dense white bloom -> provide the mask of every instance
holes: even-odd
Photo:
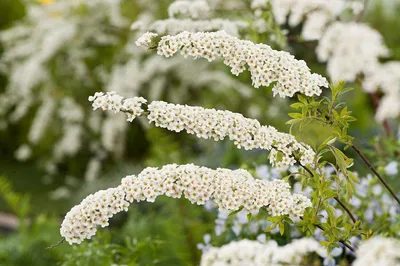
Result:
[[[315,240],[306,238],[294,240],[294,241],[284,246],[278,246],[276,242],[272,240],[264,244],[257,241],[253,241],[245,239],[236,242],[232,242],[219,248],[212,247],[202,256],[200,266],[224,266],[226,265],[239,266],[245,265],[248,266],[260,266],[269,265],[273,266],[294,265],[299,265],[304,256],[312,253],[316,253],[323,258],[327,256],[326,250]]]
[[[169,18],[155,21],[151,23],[152,20],[151,15],[143,15],[131,25],[131,29],[138,30],[142,32],[147,31],[152,31],[161,34],[177,34],[184,31],[194,32],[213,31],[223,30],[232,35],[238,36],[241,29],[248,27],[248,22],[241,20],[234,20],[218,18],[209,18],[209,16],[211,9],[206,1],[202,0],[189,1],[185,0],[178,0],[171,3],[168,9]]]
[[[280,24],[285,24],[287,20],[290,27],[294,27],[305,21],[302,30],[302,37],[306,40],[317,40],[321,38],[324,28],[331,22],[337,19],[337,18],[344,10],[348,9],[352,10],[354,14],[358,14],[363,8],[363,4],[359,1],[333,0],[257,0],[253,0],[251,4],[251,8],[256,10],[256,13],[259,10],[266,9],[268,3],[270,3],[275,20]]]
[[[315,153],[308,145],[298,142],[294,136],[289,134],[279,132],[273,126],[262,126],[257,120],[246,118],[240,114],[226,111],[168,103],[161,101],[154,101],[148,104],[147,109],[148,113],[147,117],[149,121],[155,124],[155,126],[178,132],[185,130],[187,133],[195,135],[199,138],[212,139],[216,141],[222,140],[226,137],[233,141],[238,148],[251,149],[261,149],[270,150],[270,162],[278,167],[293,165],[296,161],[294,155],[299,154],[299,160],[304,165],[312,164]],[[141,106],[146,103],[146,99],[139,97],[129,98],[125,99],[114,92],[107,93],[97,93],[89,98],[94,109],[110,110],[116,112],[124,112],[128,117],[127,121],[132,121],[137,117],[145,113]]]
[[[382,64],[377,64],[369,67],[366,74],[362,84],[364,89],[368,92],[373,92],[379,89],[386,94],[400,93],[400,61],[395,61]]]
[[[169,17],[175,17],[179,15],[186,17],[194,18],[207,17],[209,12],[210,12],[210,7],[207,2],[208,1],[202,0],[195,0],[191,1],[187,0],[177,0],[170,4],[168,8],[168,13]]]
[[[166,34],[166,33],[174,35],[184,31],[194,32],[215,31],[222,30],[232,35],[237,36],[239,35],[239,31],[248,27],[248,23],[244,21],[238,20],[233,20],[217,18],[204,20],[181,19],[171,18],[162,20],[158,20],[151,24],[144,27],[148,30],[153,31],[159,34]]]
[[[142,97],[136,97],[125,99],[121,96],[113,92],[109,92],[105,93],[101,92],[97,92],[94,96],[90,96],[88,100],[94,103],[92,105],[94,110],[100,108],[105,111],[123,112],[127,114],[128,118],[127,121],[131,122],[137,117],[142,115],[145,111],[140,106],[148,101]]]
[[[386,94],[381,98],[378,109],[377,110],[375,115],[375,119],[379,122],[381,122],[389,118],[396,118],[399,116],[400,112],[400,93],[395,93],[391,94]]]
[[[373,266],[400,266],[400,242],[396,239],[389,238],[385,238],[380,236],[376,236],[368,240],[364,243],[360,245],[356,253],[357,259],[353,262],[353,266],[366,266],[364,265]]]
[[[320,41],[317,48],[316,52],[319,60],[323,62],[327,62],[327,66],[328,72],[332,80],[336,82],[341,80],[346,81],[354,81],[358,74],[364,73],[377,64],[379,57],[388,55],[388,50],[384,44],[380,33],[365,24],[350,22],[336,22],[329,26]]]
[[[144,46],[149,47],[152,42],[152,39],[158,35],[157,33],[147,32],[140,37],[139,37],[135,43],[138,46]]]
[[[304,196],[290,193],[290,186],[287,182],[280,180],[275,180],[271,182],[255,179],[246,170],[232,170],[219,168],[215,170],[190,164],[186,165],[170,164],[159,169],[150,167],[145,169],[137,176],[128,176],[123,179],[120,186],[100,191],[85,198],[80,204],[73,207],[66,215],[60,230],[61,234],[70,244],[77,243],[90,238],[94,235],[99,225],[103,227],[107,226],[110,218],[117,213],[127,209],[133,201],[144,201],[153,202],[158,196],[163,195],[174,198],[180,198],[182,194],[193,204],[203,205],[211,198],[219,208],[231,211],[235,211],[242,207],[249,212],[256,212],[261,208],[266,208],[269,214],[274,216],[281,215],[288,215],[292,217],[300,217],[306,208],[311,206],[310,200]]]
[[[268,86],[274,83],[273,90],[274,95],[278,94],[282,97],[292,97],[297,91],[308,96],[317,95],[321,93],[321,86],[325,87],[329,86],[327,80],[320,75],[312,73],[303,60],[297,60],[287,52],[274,50],[266,44],[255,44],[249,41],[241,40],[222,31],[214,32],[203,32],[191,33],[186,31],[175,35],[167,35],[162,37],[158,45],[157,53],[166,57],[170,57],[179,51],[184,57],[191,56],[195,58],[200,57],[212,61],[219,57],[225,58],[224,63],[230,67],[233,74],[237,75],[247,69],[250,70],[253,86],[257,88],[261,86]]]
[[[368,70],[365,71],[365,77],[362,84],[364,89],[368,92],[373,92],[379,90],[381,90],[384,94],[377,109],[376,115],[375,117],[377,121],[381,122],[386,119],[391,118],[396,118],[400,113],[400,62],[395,61],[382,64],[377,64],[370,66]]]
[[[327,13],[320,11],[315,11],[317,12],[313,12],[307,16],[307,19],[304,24],[302,30],[302,36],[304,40],[316,40],[320,39],[323,34],[325,27],[328,23],[331,18],[330,17]]]

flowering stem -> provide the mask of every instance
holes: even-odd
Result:
[[[353,145],[351,146],[361,158],[364,162],[369,168],[378,178],[382,183],[395,199],[400,205],[400,200],[396,194],[390,187],[388,184],[383,178],[372,165],[368,159],[364,156],[360,149],[359,149],[355,146]]]

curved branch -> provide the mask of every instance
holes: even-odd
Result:
[[[400,200],[396,194],[390,187],[389,185],[377,171],[372,165],[369,161],[363,154],[360,149],[359,149],[355,146],[353,145],[351,146],[361,158],[368,167],[378,178],[385,187],[399,204],[400,204]]]

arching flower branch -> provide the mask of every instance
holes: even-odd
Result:
[[[85,198],[80,204],[73,207],[66,215],[59,231],[69,244],[80,243],[85,239],[89,239],[97,232],[97,226],[107,227],[110,218],[118,212],[127,211],[130,204],[135,201],[143,201],[154,202],[157,197],[163,195],[174,198],[179,198],[183,195],[193,204],[203,205],[207,200],[213,200],[220,209],[235,211],[241,208],[249,212],[256,212],[264,207],[271,216],[288,215],[293,218],[300,217],[306,208],[311,206],[310,200],[301,194],[291,194],[289,184],[281,180],[275,180],[271,182],[253,178],[250,173],[242,169],[232,170],[220,168],[215,170],[190,164],[186,165],[169,164],[160,169],[150,167],[145,169],[137,176],[128,176],[122,179],[121,185],[117,187],[99,191]]]
[[[200,107],[196,107],[169,103],[161,101],[154,101],[148,104],[145,98],[139,97],[129,98],[125,99],[113,92],[108,93],[98,93],[88,98],[92,103],[94,110],[99,109],[126,113],[128,117],[127,121],[132,121],[137,117],[147,115],[148,120],[153,123],[158,127],[165,128],[172,131],[179,132],[183,130],[200,138],[222,140],[226,137],[233,141],[238,148],[243,148],[247,150],[254,149],[262,149],[270,151],[270,162],[278,167],[289,166],[296,163],[295,154],[302,165],[308,165],[313,162],[315,154],[311,147],[303,143],[297,141],[294,136],[286,133],[281,133],[271,126],[262,126],[257,120],[243,117],[243,115],[224,110],[207,109]],[[147,104],[147,113],[141,106]]]
[[[175,35],[169,35],[163,36],[156,46],[158,54],[167,57],[173,56],[179,51],[185,57],[190,56],[197,58],[205,58],[209,61],[213,61],[218,57],[222,57],[225,64],[231,67],[232,74],[238,75],[247,69],[250,71],[252,82],[254,87],[267,86],[274,84],[273,89],[274,96],[278,94],[281,97],[292,97],[297,91],[308,96],[320,95],[322,91],[320,87],[329,87],[326,78],[311,72],[304,60],[296,60],[293,55],[283,51],[277,51],[265,44],[255,44],[250,41],[242,40],[228,34],[224,31],[212,32],[199,32],[193,33],[185,31]],[[156,33],[147,32],[136,41],[137,46],[151,46]]]

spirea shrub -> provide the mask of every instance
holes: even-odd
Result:
[[[265,239],[279,232],[289,244],[280,247],[273,240],[262,243],[246,240],[228,243],[233,238],[220,240],[209,237],[203,254],[202,265],[228,265],[299,264],[316,254],[315,262],[333,266],[339,258],[350,263],[376,265],[396,265],[398,245],[396,230],[388,228],[399,210],[391,205],[400,203],[397,193],[385,179],[390,175],[365,155],[352,134],[351,127],[357,116],[343,99],[351,90],[342,81],[351,82],[360,87],[376,101],[376,120],[383,125],[388,135],[392,132],[388,119],[397,117],[400,109],[397,100],[399,91],[397,62],[380,62],[390,54],[380,33],[360,20],[365,8],[359,1],[252,1],[248,3],[233,0],[230,6],[224,1],[178,1],[172,2],[167,11],[169,18],[160,20],[148,9],[132,24],[133,36],[124,36],[124,64],[108,69],[95,69],[101,84],[107,84],[105,91],[87,94],[93,108],[111,112],[89,112],[80,106],[75,96],[59,102],[50,89],[42,93],[29,138],[30,145],[39,143],[53,113],[57,111],[63,122],[64,134],[54,147],[54,157],[58,163],[65,157],[75,155],[82,147],[86,124],[101,136],[102,144],[95,149],[98,158],[103,150],[112,151],[119,142],[118,132],[126,132],[129,124],[125,120],[149,124],[175,132],[183,131],[198,138],[219,141],[230,140],[238,148],[261,153],[269,150],[269,161],[275,171],[288,171],[284,179],[268,181],[255,177],[247,170],[211,169],[190,164],[186,165],[169,164],[159,168],[147,168],[139,174],[125,177],[119,186],[91,194],[68,212],[61,226],[61,235],[70,244],[79,243],[94,236],[99,226],[106,227],[116,213],[128,210],[130,203],[144,201],[153,202],[161,195],[173,198],[184,197],[193,204],[214,206],[219,212],[219,237],[223,227],[228,228],[228,214],[233,213],[239,217],[235,224],[245,225],[243,214],[250,225],[252,217],[260,222],[256,226],[264,232],[252,238]],[[166,84],[184,84],[181,88],[184,92],[194,84],[199,88],[216,86],[217,80],[222,80],[243,95],[253,95],[257,90],[249,90],[250,84],[262,92],[272,89],[272,95],[287,99],[282,103],[290,103],[290,133],[283,133],[271,126],[264,126],[256,119],[246,117],[240,113],[186,104],[184,99],[179,98],[168,101],[157,100]],[[29,40],[26,28],[1,35],[11,53],[4,60],[7,70],[14,69],[12,58],[23,58],[21,68],[35,70],[23,81],[14,73],[12,81],[19,87],[16,94],[9,88],[0,100],[4,104],[1,113],[19,120],[27,114],[32,102],[23,92],[34,96],[33,89],[52,77],[45,67],[69,39],[74,41],[81,24],[63,19],[61,34],[54,26],[53,39],[42,38],[38,40],[58,40],[54,49],[46,49],[48,42],[37,42],[39,55],[11,48],[20,35]],[[307,47],[304,58],[317,57],[332,82],[322,75],[312,72],[307,63],[288,52],[296,52],[294,42]],[[371,186],[377,202],[390,202],[388,209],[362,205],[363,194],[371,194],[365,186]],[[106,15],[111,24],[124,32],[126,23],[122,16],[115,17],[115,10]],[[189,77],[179,72],[188,66],[201,66],[208,71],[195,71]],[[362,178],[352,169],[352,165],[371,171],[374,177]],[[252,235],[237,226],[232,230],[239,239]],[[29,148],[25,143],[16,153],[21,158],[29,157]],[[90,31],[92,37],[99,42],[113,43],[114,38],[103,38]],[[316,128],[318,133],[312,146],[308,143],[306,136]],[[381,227],[374,226],[371,220],[376,219],[380,211],[383,215]],[[246,19],[231,15],[235,8],[243,9]],[[80,63],[90,58],[77,53],[70,57]],[[290,242],[292,234],[298,236],[315,236],[316,241],[306,238]],[[79,77],[87,77],[85,64],[78,64]],[[149,95],[139,89],[146,86],[159,92]],[[171,83],[171,72],[180,78]],[[100,165],[98,160],[89,166],[95,169]],[[228,16],[217,17],[221,8]],[[159,72],[165,73],[163,78],[155,78]],[[206,247],[215,243],[221,247]],[[300,35],[293,33],[301,27]],[[125,59],[139,55],[135,60]],[[35,15],[30,20],[39,20]],[[360,159],[351,158],[356,154]]]

